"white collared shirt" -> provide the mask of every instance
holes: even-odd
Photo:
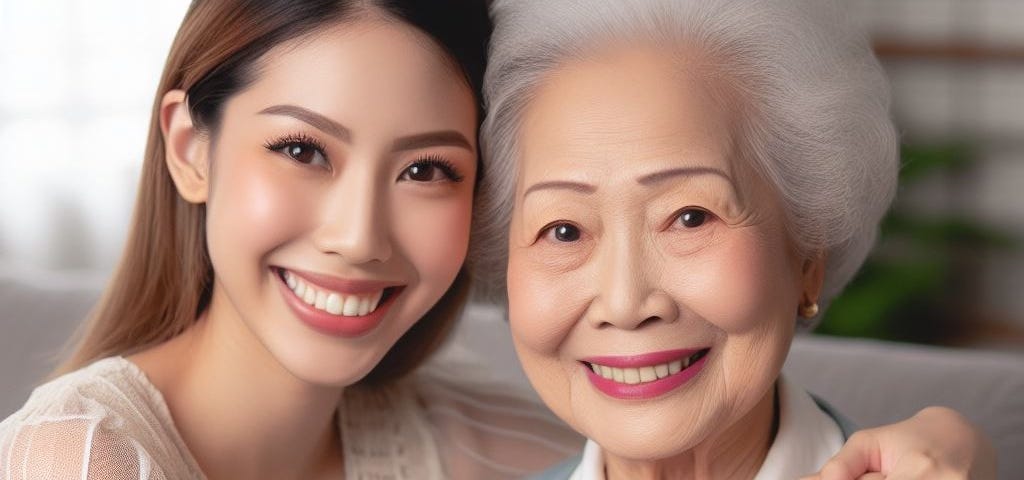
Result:
[[[835,420],[819,408],[811,396],[799,387],[781,377],[778,381],[779,391],[780,415],[778,431],[763,463],[753,480],[769,480],[798,478],[818,471],[845,443],[843,433]],[[571,475],[570,480],[605,480],[603,454],[600,445],[589,439],[584,448],[581,462]]]

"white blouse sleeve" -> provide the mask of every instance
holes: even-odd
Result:
[[[176,478],[182,473],[186,479],[196,471],[192,464],[185,461],[175,441],[168,434],[169,415],[157,393],[140,378],[141,373],[121,358],[102,361],[38,387],[24,406],[0,424],[0,480],[71,479],[91,480],[122,479],[163,480],[170,473]],[[166,472],[163,468],[172,468],[175,472]]]
[[[478,375],[467,374],[472,367],[456,368],[448,365],[444,371],[432,369],[418,375],[416,387],[448,477],[455,479],[489,479],[520,478],[540,471],[580,452],[585,440],[553,415],[533,394],[502,383],[474,380]]]
[[[58,411],[41,411],[19,412],[0,425],[0,457],[3,467],[0,480],[26,480],[50,478],[91,480],[96,479],[165,479],[162,473],[151,468],[152,463],[146,450],[119,426],[125,424],[98,404],[83,409],[74,407],[88,406],[89,399],[61,399]]]
[[[147,453],[129,437],[103,429],[95,419],[69,417],[48,419],[4,428],[0,452],[3,456],[5,469],[1,477],[6,480],[57,479],[164,479],[163,475],[158,471],[143,469],[150,464]]]

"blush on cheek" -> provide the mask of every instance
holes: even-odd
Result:
[[[468,251],[472,204],[469,199],[452,198],[442,201],[428,202],[415,207],[398,207],[405,210],[395,217],[400,224],[395,226],[396,241],[400,243],[416,266],[422,281],[431,282],[452,281],[464,262]]]
[[[265,171],[255,168],[249,168],[244,172],[232,172],[230,168],[225,168],[214,180],[214,190],[209,207],[208,227],[211,237],[227,240],[215,241],[211,238],[210,247],[212,251],[218,247],[235,250],[257,252],[267,252],[274,246],[286,242],[290,232],[302,231],[299,226],[307,222],[315,212],[308,207],[314,194],[307,189],[290,188],[287,183]]]
[[[743,333],[766,327],[765,323],[789,317],[789,297],[796,298],[797,292],[793,289],[798,282],[786,261],[786,250],[780,246],[751,237],[742,237],[721,246],[712,260],[701,263],[683,274],[691,278],[691,289],[700,292],[695,295],[692,290],[688,296],[698,299],[693,302],[699,313],[727,333]]]
[[[508,273],[509,316],[512,332],[523,347],[545,355],[556,355],[559,347],[575,324],[579,313],[571,308],[572,296],[567,287],[575,284],[574,280],[568,276],[549,276],[522,266],[532,264],[514,254],[510,258]]]

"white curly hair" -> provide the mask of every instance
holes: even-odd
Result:
[[[898,167],[898,135],[889,115],[890,99],[888,83],[865,35],[845,17],[843,9],[827,0],[495,0],[491,12],[495,22],[484,93],[488,113],[481,130],[481,144],[486,166],[476,212],[476,228],[471,257],[480,291],[500,299],[504,295],[508,231],[517,176],[519,129],[524,112],[547,75],[564,63],[626,39],[657,42],[669,51],[701,52],[701,74],[714,75],[714,80],[736,94],[746,113],[740,129],[743,155],[776,191],[786,210],[789,231],[801,252],[807,255],[825,253],[827,266],[820,304],[823,309],[846,286],[864,261],[877,236],[879,223],[895,195]]]

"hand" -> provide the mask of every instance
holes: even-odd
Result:
[[[817,474],[806,477],[802,480],[901,480],[924,479],[955,480],[994,480],[996,476],[995,450],[986,436],[956,411],[943,407],[928,407],[902,422],[856,432],[835,456],[829,460]]]

